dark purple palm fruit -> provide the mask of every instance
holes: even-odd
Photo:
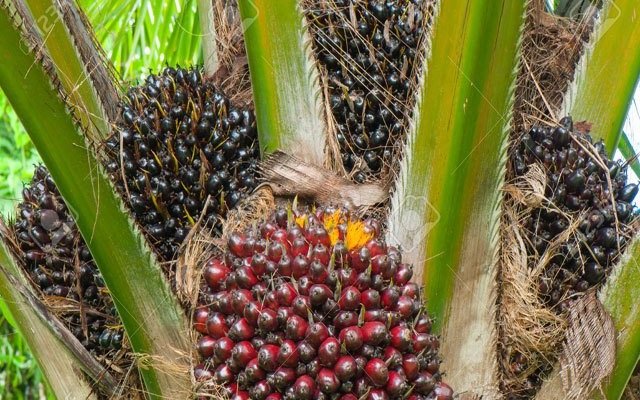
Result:
[[[19,247],[15,251],[17,259],[22,259],[24,266],[32,281],[45,297],[60,297],[83,303],[79,310],[66,312],[60,317],[75,337],[92,353],[100,357],[123,347],[123,329],[114,327],[121,326],[115,307],[90,252],[77,227],[72,213],[66,205],[47,169],[43,166],[36,166],[32,181],[22,191],[23,201],[19,204],[15,221],[10,228]],[[200,333],[206,333],[199,324]]]
[[[256,187],[256,169],[259,151],[253,110],[231,102],[212,82],[202,78],[199,68],[184,69],[167,67],[160,75],[149,75],[141,85],[130,88],[121,106],[121,118],[105,145],[105,163],[107,171],[148,239],[163,261],[173,260],[180,245],[206,205],[206,214],[202,220],[209,227],[220,230],[219,218]]]
[[[548,305],[563,311],[571,298],[575,298],[577,294],[602,283],[628,242],[631,221],[635,216],[633,201],[638,191],[638,185],[627,183],[626,165],[619,161],[613,161],[607,155],[603,142],[594,143],[588,131],[573,124],[570,116],[562,119],[559,126],[535,126],[525,133],[511,157],[511,164],[514,177],[522,176],[528,172],[533,164],[541,166],[547,177],[545,196],[552,201],[556,210],[544,205],[532,211],[525,227],[531,239],[527,242],[529,254],[541,256],[548,249],[549,243],[569,228],[569,218],[580,218],[577,234],[571,234],[569,240],[555,251],[539,283],[541,295]],[[534,266],[538,258],[528,257]]]
[[[359,182],[380,176],[393,160],[393,146],[396,141],[401,141],[405,132],[413,102],[413,91],[422,59],[420,55],[427,30],[430,1],[410,0],[376,0],[357,2],[312,0],[304,3],[316,57],[327,80],[327,92],[325,100],[331,109],[337,130],[336,138],[339,146],[344,168]]]
[[[281,208],[269,219],[253,230],[232,234],[225,254],[211,259],[204,266],[205,295],[194,317],[194,328],[204,334],[197,347],[205,365],[210,365],[212,371],[232,372],[230,391],[247,392],[251,398],[313,399],[360,398],[367,393],[376,398],[401,399],[413,394],[421,398],[451,399],[439,374],[438,339],[431,332],[431,322],[423,306],[420,289],[406,278],[411,267],[403,264],[398,250],[386,244],[379,236],[379,231],[350,216],[346,211],[330,208],[304,213],[293,213]],[[251,286],[238,283],[238,272],[247,275],[247,267],[252,270]],[[263,268],[266,262],[281,265],[283,259],[293,260],[291,268]],[[265,246],[252,246],[259,241]],[[381,285],[378,289],[372,287],[374,283]],[[370,265],[377,262],[375,270]]]

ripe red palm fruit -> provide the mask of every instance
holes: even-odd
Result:
[[[282,306],[287,306],[285,307],[291,306],[294,299],[297,295],[297,292],[295,288],[291,283],[286,282],[279,285],[276,289],[276,296],[278,303]]]
[[[367,395],[367,400],[389,400],[389,397],[385,390],[381,389],[374,389]]]
[[[300,354],[297,346],[295,342],[291,340],[286,339],[282,343],[279,350],[278,357],[278,363],[280,366],[291,367],[295,367],[298,365]]]
[[[325,324],[321,322],[316,322],[309,325],[306,332],[306,337],[305,339],[308,343],[317,348],[321,343],[329,337],[329,332]]]
[[[408,282],[402,288],[402,290],[401,294],[415,300],[419,297],[420,289],[417,284],[416,284],[412,282]]]
[[[298,315],[292,315],[286,323],[285,336],[289,339],[296,341],[302,340],[304,338],[308,325],[307,321]]]
[[[259,366],[259,361],[257,357],[255,357],[248,362],[244,371],[249,383],[254,383],[266,378],[266,372]]]
[[[419,286],[408,282],[408,266],[402,264],[399,252],[376,236],[379,232],[342,217],[335,210],[311,215],[294,214],[297,219],[289,221],[287,212],[280,212],[257,231],[236,235],[229,243],[235,247],[225,254],[223,266],[230,270],[224,283],[206,295],[211,311],[201,310],[193,323],[202,330],[202,320],[207,316],[206,332],[213,338],[217,335],[212,356],[208,357],[213,366],[225,365],[232,374],[227,385],[235,386],[234,393],[250,391],[252,398],[266,399],[276,392],[284,398],[351,399],[350,394],[359,398],[397,398],[409,395],[410,387],[419,387],[418,398],[434,396],[435,384],[440,381],[437,338],[429,333],[431,323],[421,303]]]
[[[345,355],[340,357],[337,361],[334,366],[334,372],[337,377],[340,381],[345,382],[356,376],[358,368],[356,361],[353,357],[349,355]]]
[[[414,315],[417,311],[415,302],[410,298],[406,296],[400,296],[397,302],[395,309],[400,315],[404,320],[408,319]]]
[[[395,307],[400,296],[400,292],[397,287],[393,286],[394,287],[388,287],[383,290],[381,294],[381,303],[383,307],[387,310],[391,310]]]
[[[375,386],[380,387],[386,384],[388,380],[389,376],[389,372],[387,367],[384,361],[378,358],[373,358],[366,363],[365,369],[365,373],[371,383]]]
[[[431,320],[426,313],[424,313],[420,315],[420,316],[417,320],[414,326],[414,330],[417,332],[422,333],[430,333],[431,329],[431,324],[432,324]]]
[[[264,400],[272,391],[271,387],[267,380],[262,380],[257,383],[250,389],[249,393],[252,400]]]
[[[266,332],[275,331],[278,327],[279,323],[278,318],[278,314],[274,310],[270,309],[263,309],[260,313],[257,319],[257,324],[258,328]]]
[[[432,335],[424,333],[414,333],[413,336],[413,348],[414,352],[418,353],[429,346],[431,344],[432,340]]]
[[[446,383],[442,382],[437,382],[435,385],[434,393],[435,397],[435,400],[452,400],[453,398],[453,390]]]
[[[319,244],[314,246],[311,252],[309,259],[312,261],[319,261],[325,268],[329,265],[330,257],[329,248],[323,244]]]
[[[317,388],[322,392],[328,394],[336,393],[340,386],[340,382],[333,371],[333,370],[326,368],[322,368],[319,372],[316,378]]]
[[[412,333],[410,329],[406,327],[401,326],[397,326],[391,329],[390,334],[391,340],[390,338],[391,345],[399,350],[404,352],[408,351],[411,347],[412,343]]]
[[[279,367],[276,371],[267,378],[268,382],[274,387],[280,390],[283,390],[291,386],[295,381],[297,376],[295,371],[291,368],[283,367]]]
[[[225,364],[220,364],[216,369],[214,373],[214,380],[219,384],[224,384],[229,383],[233,380],[234,374],[230,367]]]
[[[248,303],[254,300],[251,291],[247,289],[238,289],[231,292],[231,305],[233,312],[237,315],[242,315],[245,307]]]
[[[402,367],[405,375],[409,380],[413,380],[417,377],[420,370],[420,364],[417,357],[413,354],[404,354],[402,362]]]
[[[257,353],[254,347],[250,342],[246,341],[242,341],[237,343],[233,348],[231,354],[231,358],[234,363],[238,365],[246,365],[253,359],[257,357]]]
[[[255,329],[245,318],[241,318],[230,327],[228,334],[231,339],[235,341],[250,340],[254,335]]]
[[[356,287],[351,286],[344,289],[340,295],[340,298],[338,302],[339,305],[342,310],[347,310],[351,311],[356,310],[360,308],[361,298],[361,293]]]
[[[257,325],[258,319],[262,311],[262,306],[260,302],[250,301],[252,302],[246,303],[242,314],[251,326],[256,327]],[[274,314],[275,316],[275,311]]]
[[[198,342],[198,350],[202,357],[207,358],[207,357],[211,357],[213,354],[214,349],[215,339],[209,336],[203,336]]]
[[[332,367],[337,361],[340,355],[340,344],[335,337],[329,337],[324,341],[320,344],[318,351],[318,358],[321,364],[326,367]]]
[[[435,386],[436,381],[431,373],[425,371],[421,371],[418,375],[416,379],[412,382],[417,392],[425,395],[431,393]]]
[[[407,390],[407,382],[406,378],[400,373],[396,371],[389,371],[389,376],[388,381],[386,387],[386,392],[392,397],[398,397],[404,394]]]
[[[209,310],[205,307],[198,307],[194,313],[193,317],[194,323],[194,327],[199,333],[203,334],[207,334],[207,322],[209,315]]]
[[[213,348],[213,353],[214,361],[218,363],[224,362],[231,357],[232,351],[234,347],[235,343],[231,339],[227,337],[223,337],[215,341]]]
[[[248,391],[244,391],[241,390],[237,391],[236,391],[230,399],[231,400],[251,400],[250,395]]]
[[[254,274],[252,266],[243,266],[235,271],[235,281],[239,288],[250,289],[256,285],[259,281],[255,274]]]
[[[227,246],[231,253],[237,257],[245,257],[245,251],[246,237],[243,235],[238,233],[234,233],[229,236]]]
[[[401,365],[403,360],[403,356],[401,352],[393,346],[388,346],[384,348],[383,358],[388,368],[392,369],[397,367]]]
[[[227,322],[222,313],[215,312],[210,314],[206,323],[207,332],[208,332],[210,336],[216,339],[223,337],[227,334],[228,330]]]
[[[194,378],[198,381],[200,382],[209,380],[213,378],[213,373],[203,364],[198,364],[194,369]]]
[[[411,279],[413,275],[413,269],[411,265],[407,264],[400,264],[394,276],[394,282],[398,285],[404,285],[408,283]]]
[[[223,263],[216,259],[212,259],[205,265],[204,276],[206,282],[212,289],[216,290],[221,288],[227,278],[230,271]]]
[[[327,285],[323,284],[315,284],[310,287],[309,293],[309,299],[312,306],[316,307],[321,306],[326,303],[327,300],[333,296],[333,292],[331,290]]]
[[[364,342],[363,334],[360,328],[356,326],[351,326],[345,328],[340,331],[339,336],[340,343],[344,346],[347,351],[351,353],[355,352],[360,349]]]
[[[266,344],[259,349],[258,354],[258,365],[263,369],[268,372],[272,372],[276,370],[278,366],[278,355],[280,350],[279,346],[271,344]]]
[[[333,321],[333,325],[334,325],[337,331],[339,331],[347,327],[357,325],[358,321],[358,314],[352,311],[340,311],[336,316]]]
[[[317,347],[314,346],[306,341],[300,341],[298,347],[300,358],[301,363],[307,363],[313,360],[317,354]]]
[[[364,343],[376,346],[388,340],[389,336],[389,332],[386,327],[384,323],[377,321],[373,321],[369,322],[365,322],[362,327],[362,331]]]
[[[311,400],[316,389],[316,386],[314,381],[311,377],[307,375],[299,376],[293,386],[293,392],[296,399],[303,400]]]

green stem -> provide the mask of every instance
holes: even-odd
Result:
[[[263,153],[271,153],[277,150],[282,150],[312,164],[323,165],[326,141],[325,124],[321,117],[321,92],[318,85],[317,72],[310,58],[307,34],[303,23],[304,16],[297,0],[240,0],[239,4],[245,35],[245,41],[252,83],[260,143]]]

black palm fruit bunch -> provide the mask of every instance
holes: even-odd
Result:
[[[408,116],[412,108],[412,96],[421,59],[419,55],[428,19],[427,0],[337,0],[329,2],[317,0],[310,0],[304,3],[315,50],[322,74],[327,79],[327,96],[336,124],[336,135],[345,168],[357,182],[379,177],[392,162],[394,151],[394,143],[401,143],[408,124]]]
[[[526,225],[531,238],[528,242],[529,254],[542,255],[556,238],[576,222],[578,227],[554,254],[540,281],[540,290],[547,304],[565,309],[573,296],[602,282],[626,245],[630,234],[630,223],[634,217],[634,207],[632,202],[638,191],[638,184],[627,184],[626,166],[620,161],[613,161],[607,157],[603,142],[594,143],[589,133],[576,130],[570,117],[564,117],[558,126],[535,126],[522,135],[522,140],[511,160],[516,176],[523,176],[534,162],[542,165],[547,177],[545,196],[549,202],[531,213]]]
[[[71,306],[62,315],[63,320],[74,335],[86,348],[96,355],[100,356],[121,348],[123,343],[123,331],[113,303],[100,274],[68,208],[64,202],[51,176],[44,166],[38,166],[30,184],[23,189],[23,201],[19,204],[17,216],[12,229],[20,249],[19,254],[34,285],[41,290],[45,299],[63,299],[63,303]]]
[[[206,284],[201,305],[194,313],[194,328],[202,334],[197,347],[203,361],[194,371],[195,379],[225,386],[233,400],[388,399],[452,399],[453,391],[440,378],[438,353],[439,339],[431,333],[431,321],[423,305],[420,287],[411,281],[413,267],[404,263],[398,249],[388,245],[381,239],[377,220],[352,219],[346,211],[334,208],[325,208],[298,214],[281,208],[257,229],[230,235],[225,255],[207,261],[203,271]]]
[[[203,79],[198,68],[185,69],[168,67],[159,75],[148,75],[143,85],[130,88],[122,105],[122,119],[106,142],[107,170],[154,248],[163,260],[172,260],[191,227],[201,218],[204,225],[214,228],[220,228],[218,219],[256,186],[255,170],[259,154],[254,114],[251,109],[231,104],[228,98],[209,81]],[[206,214],[200,214],[206,206]]]

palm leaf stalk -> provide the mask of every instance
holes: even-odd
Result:
[[[134,351],[164,360],[175,360],[178,354],[189,354],[184,336],[187,324],[185,316],[148,247],[127,216],[121,201],[117,196],[82,134],[84,127],[69,111],[58,90],[62,90],[48,67],[52,62],[42,53],[38,62],[32,53],[19,51],[22,37],[8,9],[2,6],[0,14],[4,44],[2,51],[4,61],[0,69],[0,84],[30,135],[70,208],[78,213],[76,219],[81,231],[112,295]],[[189,385],[187,376],[178,376],[158,368],[142,368],[142,374],[150,397],[184,394]],[[46,116],[34,113],[33,108],[50,110]],[[87,186],[87,190],[77,190],[78,181]],[[50,132],[57,132],[56,140],[50,140]]]
[[[410,132],[399,179],[392,199],[388,241],[396,241],[408,251],[408,261],[416,266],[418,278],[424,282],[429,309],[436,319],[436,328],[443,334],[443,357],[450,382],[457,390],[488,393],[496,388],[493,325],[497,263],[500,196],[499,191],[504,177],[507,134],[509,126],[518,50],[524,15],[523,5],[516,2],[495,1],[490,4],[442,2],[437,12],[419,105],[415,115],[415,130]]]

